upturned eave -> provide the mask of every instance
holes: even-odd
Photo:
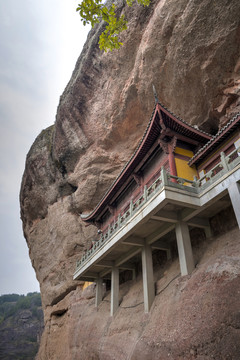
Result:
[[[134,171],[135,168],[144,157],[158,137],[160,136],[161,132],[165,127],[173,131],[178,132],[178,134],[184,136],[186,140],[188,139],[195,139],[197,143],[203,144],[207,142],[211,139],[211,135],[192,126],[180,118],[169,111],[166,107],[159,103],[157,103],[154,108],[151,117],[144,134],[131,158],[130,159],[123,168],[119,175],[105,194],[92,212],[88,214],[81,214],[81,219],[87,222],[94,223],[103,211],[104,207],[108,206],[116,193],[124,184]]]
[[[223,140],[227,137],[239,126],[240,122],[240,113],[237,113],[225,126],[218,131],[216,135],[211,138],[197,153],[189,160],[188,165],[191,166],[195,164],[197,164],[206,157],[206,155],[213,151],[214,149],[218,147],[219,144],[223,142]]]

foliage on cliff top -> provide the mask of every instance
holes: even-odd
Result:
[[[39,293],[35,292],[33,293],[28,293],[25,297],[25,295],[12,294],[4,295],[0,296],[0,324],[6,319],[10,317],[10,316],[14,316],[19,310],[27,309],[31,310],[34,315],[39,316],[37,310],[41,305],[41,297]]]
[[[102,20],[106,22],[106,28],[101,34],[99,38],[99,45],[100,49],[105,51],[109,50],[118,49],[122,44],[119,40],[119,34],[123,31],[127,29],[127,21],[124,15],[117,16],[116,11],[116,5],[112,2],[108,7],[103,0],[82,0],[80,4],[79,3],[76,11],[79,12],[81,19],[84,25],[89,24],[93,27]],[[136,2],[144,6],[148,6],[151,0],[126,0],[126,4],[131,7],[135,1]]]

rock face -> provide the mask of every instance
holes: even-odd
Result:
[[[129,21],[129,29],[121,36],[124,44],[121,50],[103,54],[99,49],[97,43],[103,23],[91,31],[68,84],[60,100],[55,125],[43,131],[37,138],[28,154],[22,182],[20,198],[24,233],[29,247],[31,260],[40,284],[45,316],[45,330],[38,359],[162,359],[169,358],[175,359],[210,358],[212,353],[216,359],[236,359],[231,339],[239,335],[239,324],[233,325],[234,319],[217,319],[218,291],[223,290],[227,295],[239,282],[239,274],[234,278],[215,275],[214,261],[221,261],[221,257],[211,258],[211,271],[207,272],[206,263],[190,280],[178,279],[165,300],[157,297],[153,312],[150,316],[143,315],[142,306],[121,310],[115,319],[108,318],[108,304],[104,302],[99,312],[93,309],[93,294],[82,293],[82,283],[71,280],[76,261],[96,231],[93,226],[85,227],[78,214],[93,209],[131,155],[144,131],[154,105],[152,87],[154,83],[160,101],[172,111],[187,121],[213,133],[226,123],[240,108],[240,0],[202,0],[153,0],[148,8],[135,5],[130,10],[118,1],[119,10],[126,14]],[[221,331],[222,322],[224,335],[228,323],[234,336],[227,338],[230,357],[220,355],[215,345],[224,337]],[[141,289],[136,283],[128,292],[126,284],[123,296],[131,298],[130,304],[139,302]],[[194,328],[194,316],[186,317],[187,308],[196,307],[198,330]],[[207,310],[211,309],[214,319],[208,333],[203,330],[208,319]],[[201,287],[200,291],[204,304],[198,307],[195,295],[197,284]],[[167,332],[167,314],[171,314],[171,323]],[[225,309],[227,299],[223,298],[220,307]],[[202,349],[198,356],[195,348],[201,344]],[[232,255],[223,261],[233,263]],[[210,294],[208,300],[203,296],[207,290]],[[177,328],[172,313],[177,315]],[[170,302],[165,301],[170,295],[174,295]],[[159,312],[164,302],[165,312]],[[222,314],[230,317],[231,310]],[[205,348],[210,352],[204,355]],[[213,277],[214,287],[210,284]],[[158,318],[159,324],[153,323]],[[161,332],[159,327],[164,322]]]
[[[47,309],[47,320],[38,356],[38,360],[52,359],[93,360],[125,360],[168,359],[175,360],[210,359],[223,360],[227,359],[238,360],[240,352],[240,326],[239,307],[240,277],[239,254],[240,249],[239,236],[239,230],[237,229],[216,238],[211,244],[202,243],[194,248],[195,258],[199,260],[197,268],[190,277],[180,277],[178,260],[159,266],[155,266],[156,291],[157,295],[150,313],[144,314],[141,274],[135,281],[128,281],[120,286],[120,307],[113,319],[110,315],[110,293],[106,293],[103,301],[97,311],[94,301],[94,286],[89,287],[82,291],[80,287],[70,293],[61,301],[53,307]]]

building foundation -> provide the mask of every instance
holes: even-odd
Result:
[[[178,250],[179,258],[181,273],[182,276],[190,274],[193,270],[195,268],[193,255],[189,231],[187,223],[182,221],[179,221],[176,225],[176,234]]]
[[[111,276],[111,316],[113,316],[118,308],[119,306],[119,270],[118,268],[114,266],[112,269]]]
[[[228,188],[228,190],[231,201],[236,218],[238,223],[239,228],[240,230],[240,184],[236,182],[235,183],[231,183]]]
[[[149,246],[146,242],[146,240],[142,249],[142,264],[143,284],[144,305],[145,314],[146,313],[148,313],[154,300],[155,296],[154,279],[153,274],[153,270],[152,251],[150,245]]]
[[[96,281],[96,292],[95,305],[97,308],[102,301],[103,295],[103,282],[102,278],[98,278]]]

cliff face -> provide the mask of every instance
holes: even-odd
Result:
[[[120,286],[120,306],[114,318],[110,317],[110,295],[109,290],[105,295],[104,299],[98,309],[95,308],[94,285],[90,286],[83,291],[79,287],[67,295],[64,299],[54,306],[46,308],[46,316],[47,320],[38,356],[38,360],[52,359],[91,360],[146,360],[150,359],[159,360],[169,359],[174,360],[210,359],[221,360],[229,359],[238,360],[240,352],[240,327],[239,304],[240,280],[239,253],[240,249],[239,236],[239,230],[235,229],[207,244],[203,241],[194,247],[195,260],[199,261],[196,269],[191,276],[180,277],[178,260],[155,266],[156,296],[150,314],[144,314],[142,283],[141,273],[135,281],[126,282]]]
[[[147,9],[136,5],[128,11],[120,1],[118,10],[124,12],[129,20],[129,28],[122,36],[124,45],[120,50],[109,53],[100,52],[97,43],[102,24],[91,31],[68,84],[60,100],[55,125],[43,131],[37,138],[28,154],[22,182],[20,198],[24,233],[27,241],[33,266],[40,284],[45,316],[45,331],[38,359],[140,359],[148,349],[156,349],[143,358],[158,359],[161,343],[154,329],[163,336],[164,331],[166,352],[162,352],[162,359],[168,358],[177,336],[184,352],[186,340],[191,334],[181,331],[181,326],[188,327],[184,310],[179,315],[177,307],[184,308],[185,299],[180,290],[186,280],[176,280],[181,284],[171,288],[175,295],[164,310],[168,313],[178,314],[179,328],[175,329],[174,316],[172,320],[172,333],[167,334],[166,315],[156,316],[164,299],[157,301],[150,319],[144,315],[141,306],[121,312],[113,319],[109,319],[108,304],[104,302],[99,312],[93,309],[93,294],[90,289],[82,293],[81,282],[72,281],[76,261],[96,231],[93,226],[85,227],[79,217],[79,212],[92,210],[132,153],[144,131],[154,105],[152,83],[156,88],[159,100],[173,112],[192,124],[196,124],[207,131],[214,132],[240,109],[240,0],[199,1],[187,0],[153,0]],[[188,307],[193,306],[192,298],[198,283],[203,284],[217,302],[217,284],[220,282],[226,293],[236,285],[238,277],[223,278],[214,277],[214,265],[202,273],[193,277],[187,287]],[[206,303],[202,309],[198,309],[198,315],[203,318],[201,331],[197,341],[205,343],[203,330],[207,301],[204,297]],[[196,354],[193,337],[193,346],[184,356],[176,353],[172,358],[193,358]],[[131,298],[136,303],[141,290],[140,286],[130,287]],[[215,288],[208,289],[208,276],[216,280]],[[229,319],[232,329],[239,337],[239,324],[234,327]],[[213,301],[209,306],[216,317],[215,308],[218,304]],[[120,348],[113,349],[116,337]],[[124,296],[128,296],[128,285],[125,285]],[[122,349],[123,356],[114,353]],[[159,321],[158,326],[152,323],[154,319]],[[216,321],[214,329],[221,325]],[[131,326],[129,319],[135,317]],[[158,327],[163,323],[163,331]],[[235,238],[240,236],[236,230]],[[225,300],[219,305],[224,307]]]

